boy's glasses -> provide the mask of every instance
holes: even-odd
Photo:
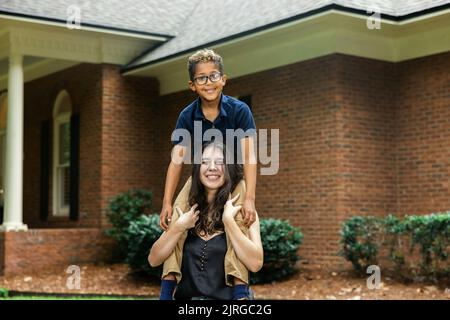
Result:
[[[206,84],[208,79],[212,82],[216,82],[220,80],[222,76],[223,75],[219,72],[214,72],[207,76],[201,76],[194,78],[194,82],[198,85],[202,85]]]

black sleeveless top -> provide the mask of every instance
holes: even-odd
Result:
[[[227,248],[226,233],[221,233],[206,241],[195,235],[189,232],[184,244],[181,270],[182,274],[182,278],[178,285],[174,296],[176,300],[190,299],[193,297],[206,297],[210,299],[231,300],[233,296],[233,287],[230,287],[225,284],[225,278],[224,261]]]

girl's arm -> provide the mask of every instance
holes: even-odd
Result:
[[[150,252],[148,259],[149,262],[152,267],[156,267],[162,264],[169,256],[173,251],[183,232],[180,228],[169,228],[168,231],[164,232],[160,237],[153,245]]]
[[[223,222],[225,227],[225,231],[230,239],[237,256],[247,268],[252,272],[256,272],[260,270],[263,264],[263,249],[260,234],[260,227],[258,214],[256,212],[256,221],[249,228],[249,237],[245,236],[238,226],[233,216],[227,215],[223,215]]]
[[[153,267],[161,265],[169,256],[175,248],[182,234],[187,230],[194,227],[195,223],[198,219],[199,211],[195,211],[198,205],[194,205],[188,212],[184,213],[177,207],[176,209],[179,216],[177,220],[172,223],[167,231],[163,233],[157,241],[153,245],[150,251],[148,258],[149,264]]]

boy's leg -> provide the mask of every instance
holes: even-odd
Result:
[[[169,274],[164,277],[163,278],[161,282],[160,296],[160,300],[173,300],[173,293],[177,283],[174,275],[173,274]]]
[[[247,269],[243,263],[238,259],[231,243],[231,242],[227,236],[227,244],[228,248],[225,257],[224,268],[225,266],[226,284],[229,286],[233,286],[233,277],[239,279],[244,283],[249,284],[249,274]],[[240,195],[235,205],[241,205],[245,196],[246,189],[244,180],[241,181],[232,192],[232,198],[239,193]],[[236,222],[242,232],[248,237],[248,227],[245,225],[241,211],[235,217]]]
[[[165,279],[166,275],[172,274],[174,275],[178,283],[181,279],[181,272],[182,252],[187,233],[185,233],[180,239],[176,246],[174,250],[164,263],[163,270],[162,279]],[[175,208],[178,207],[184,212],[189,208],[188,199],[191,186],[191,176],[189,178],[178,195],[174,203],[173,207],[172,220],[169,225],[169,229],[171,224],[175,222],[178,218],[178,213]]]
[[[249,285],[237,278],[234,278],[233,298],[233,300],[253,300],[250,294],[250,292]]]

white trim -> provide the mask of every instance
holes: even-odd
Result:
[[[58,95],[55,101],[53,111],[53,147],[52,151],[53,155],[52,172],[52,182],[53,180],[52,189],[52,217],[69,217],[69,206],[63,207],[60,206],[61,192],[60,180],[58,175],[60,167],[59,162],[59,152],[60,154],[59,145],[59,131],[60,125],[66,123],[70,123],[71,112],[59,113],[60,106],[64,98],[68,98],[70,102],[70,95],[69,95],[66,90],[62,90]]]
[[[2,20],[0,14],[0,60],[15,54],[44,58],[43,60],[32,65],[24,65],[24,73],[25,81],[29,81],[80,63],[102,63],[118,65],[124,65],[148,48],[158,42],[154,40],[131,37],[121,37],[117,35],[105,33],[94,33],[83,30],[71,30],[67,28],[57,28],[47,25],[34,24],[10,20]],[[7,74],[1,74],[0,79],[0,90],[7,87]]]
[[[122,65],[128,62],[150,46],[158,42],[151,40],[117,36],[108,34],[93,33],[81,30],[71,30],[63,28],[57,29],[47,25],[40,25],[0,19],[1,32],[0,41],[0,59],[16,54],[43,58],[42,60],[23,66],[25,83],[27,82],[70,67],[80,63],[102,63],[118,65]],[[0,90],[7,88],[7,74],[1,74],[0,79]]]
[[[2,184],[0,184],[0,205],[4,206],[4,193],[5,173],[5,164],[6,156],[5,158],[6,152],[6,130],[2,129],[0,129],[0,133],[1,149],[0,148],[1,165],[0,167],[2,179]]]
[[[318,21],[324,21],[323,19],[334,15],[345,16],[352,18],[363,19],[367,19],[359,14],[344,12],[333,9],[328,11],[318,13],[299,20],[296,20],[267,29],[230,40],[214,46],[216,48],[220,48],[243,42],[261,36],[270,36],[274,32],[287,29],[299,25],[304,25],[317,24]],[[191,51],[181,56],[178,56],[155,63],[148,67],[143,67],[125,72],[124,75],[134,75],[144,68],[159,68],[177,61],[181,59],[186,60],[191,55]],[[381,24],[395,24],[397,23],[390,20],[381,19]],[[328,29],[328,31],[333,31],[328,24],[328,27],[326,21],[322,24],[326,27],[322,30]]]
[[[405,20],[396,23],[399,25],[405,25],[407,24],[416,22],[432,18],[439,16],[442,16],[450,13],[450,9],[447,9],[435,12],[434,12],[427,14],[422,15]]]
[[[9,56],[8,83],[8,101],[6,145],[5,196],[4,220],[0,230],[7,231],[14,231],[27,230],[27,225],[23,224],[23,156],[24,106],[23,102],[24,96],[23,89],[23,56],[19,54],[13,54]]]
[[[0,199],[1,197],[0,204],[4,206],[4,194],[5,172],[6,150],[6,128],[2,129],[1,127],[0,129],[0,140],[2,143],[2,147],[0,150],[1,163],[0,168],[0,173],[3,179],[2,180],[2,184],[0,184]],[[0,109],[4,100],[8,101],[7,100],[7,93],[5,92],[0,94]]]
[[[4,129],[0,128],[0,139],[2,148],[0,150],[1,163],[0,168],[2,179],[0,186],[0,203],[4,208],[4,203],[5,173],[6,151],[6,126]],[[8,93],[4,92],[0,94],[0,112],[4,101],[7,101],[7,94]]]
[[[91,63],[107,63],[123,65],[135,57],[153,43],[142,39],[116,38],[107,35],[97,36],[90,33],[82,32],[78,33],[68,29],[55,30],[48,27],[39,29],[35,26],[25,26],[9,26],[9,34],[10,52],[17,52],[23,55],[48,58]]]
[[[159,36],[153,35],[146,35],[138,33],[123,31],[107,29],[108,28],[99,28],[88,26],[81,25],[81,29],[71,29],[76,30],[107,34],[124,37],[134,38],[141,39],[159,41],[167,41],[170,37]],[[11,15],[4,14],[0,14],[0,18],[16,21],[24,22],[43,25],[50,26],[55,26],[61,28],[65,28],[69,30],[64,22],[60,22],[48,21],[36,18],[35,19],[31,18],[19,17]]]
[[[367,16],[333,10],[332,11],[318,14],[301,20],[294,21],[213,46],[223,57],[226,62],[226,72],[230,79],[255,73],[331,54],[338,53],[391,62],[398,62],[444,52],[450,51],[450,9],[421,17],[413,18],[401,23],[385,19],[381,19],[381,29],[371,30],[367,28]],[[160,94],[163,95],[187,89],[188,77],[185,62],[190,53],[186,54],[126,72],[123,75],[145,76],[157,78],[160,84]]]

